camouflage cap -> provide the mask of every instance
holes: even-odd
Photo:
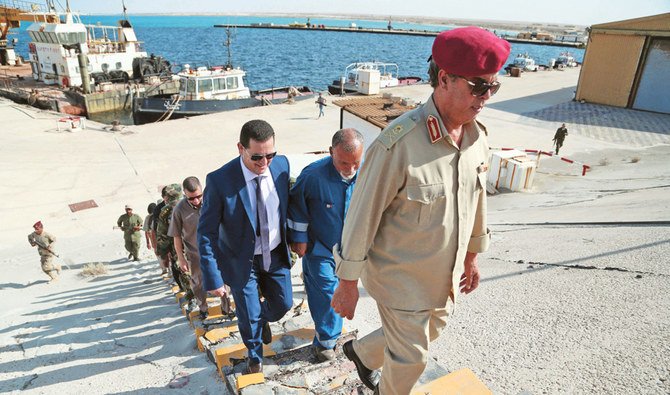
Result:
[[[166,196],[168,200],[168,201],[172,201],[180,199],[182,194],[182,189],[180,185],[176,183],[172,183],[174,184],[169,184],[166,188]]]

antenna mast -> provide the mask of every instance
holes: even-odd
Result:
[[[229,25],[225,30],[226,38],[224,42],[224,45],[227,49],[227,61],[226,68],[230,68],[231,69],[233,68],[231,51],[232,39],[234,37],[234,33],[231,29]]]

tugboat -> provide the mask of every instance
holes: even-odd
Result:
[[[555,63],[555,67],[559,68],[566,67],[576,67],[579,65],[578,64],[572,55],[568,52],[562,52],[557,58]]]
[[[520,54],[516,56],[512,63],[508,65],[505,69],[507,71],[511,70],[511,68],[518,68],[522,71],[529,71],[534,72],[538,71],[538,66],[535,62],[533,58],[532,58],[526,53]]]
[[[332,94],[336,95],[350,93],[357,93],[361,90],[360,72],[372,70],[380,72],[380,88],[385,88],[403,85],[411,85],[421,82],[421,78],[412,76],[402,77],[398,77],[398,65],[394,63],[372,62],[358,62],[350,64],[346,67],[343,75],[340,80],[334,80],[328,87],[328,91]]]
[[[136,125],[152,122],[202,115],[212,113],[280,103],[287,101],[305,99],[315,94],[307,87],[289,87],[275,88],[252,92],[245,84],[245,71],[238,67],[233,67],[231,53],[231,32],[228,28],[226,32],[227,38],[224,44],[228,50],[228,62],[225,66],[202,67],[193,68],[188,65],[184,65],[181,71],[172,77],[179,80],[179,93],[170,95],[158,95],[147,97],[136,97],[133,101],[133,120]]]

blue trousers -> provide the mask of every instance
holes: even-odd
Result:
[[[315,325],[316,335],[313,341],[313,345],[320,345],[325,348],[333,349],[342,331],[342,317],[335,313],[330,304],[335,290],[340,282],[335,273],[335,263],[333,257],[320,257],[307,254],[302,258],[303,270],[303,276],[310,312]]]
[[[261,362],[263,357],[263,344],[261,338],[263,325],[267,322],[275,322],[282,318],[292,307],[293,302],[290,270],[285,255],[279,252],[283,247],[279,247],[272,251],[272,263],[268,271],[264,271],[262,265],[262,255],[255,255],[249,279],[244,288],[231,291],[236,305],[236,313],[238,320],[238,328],[243,341],[248,350],[249,360],[254,363]],[[259,287],[264,299],[262,303],[260,302]]]

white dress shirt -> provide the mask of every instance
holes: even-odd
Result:
[[[279,204],[279,199],[275,185],[269,168],[259,176],[248,169],[240,156],[241,165],[246,184],[252,211],[255,221],[257,209],[256,194],[256,185],[255,178],[260,176],[260,182],[261,192],[264,199],[267,213],[269,230],[269,247],[271,251],[280,244],[281,238]],[[254,255],[258,255],[262,254],[261,240],[256,236],[255,249]]]

